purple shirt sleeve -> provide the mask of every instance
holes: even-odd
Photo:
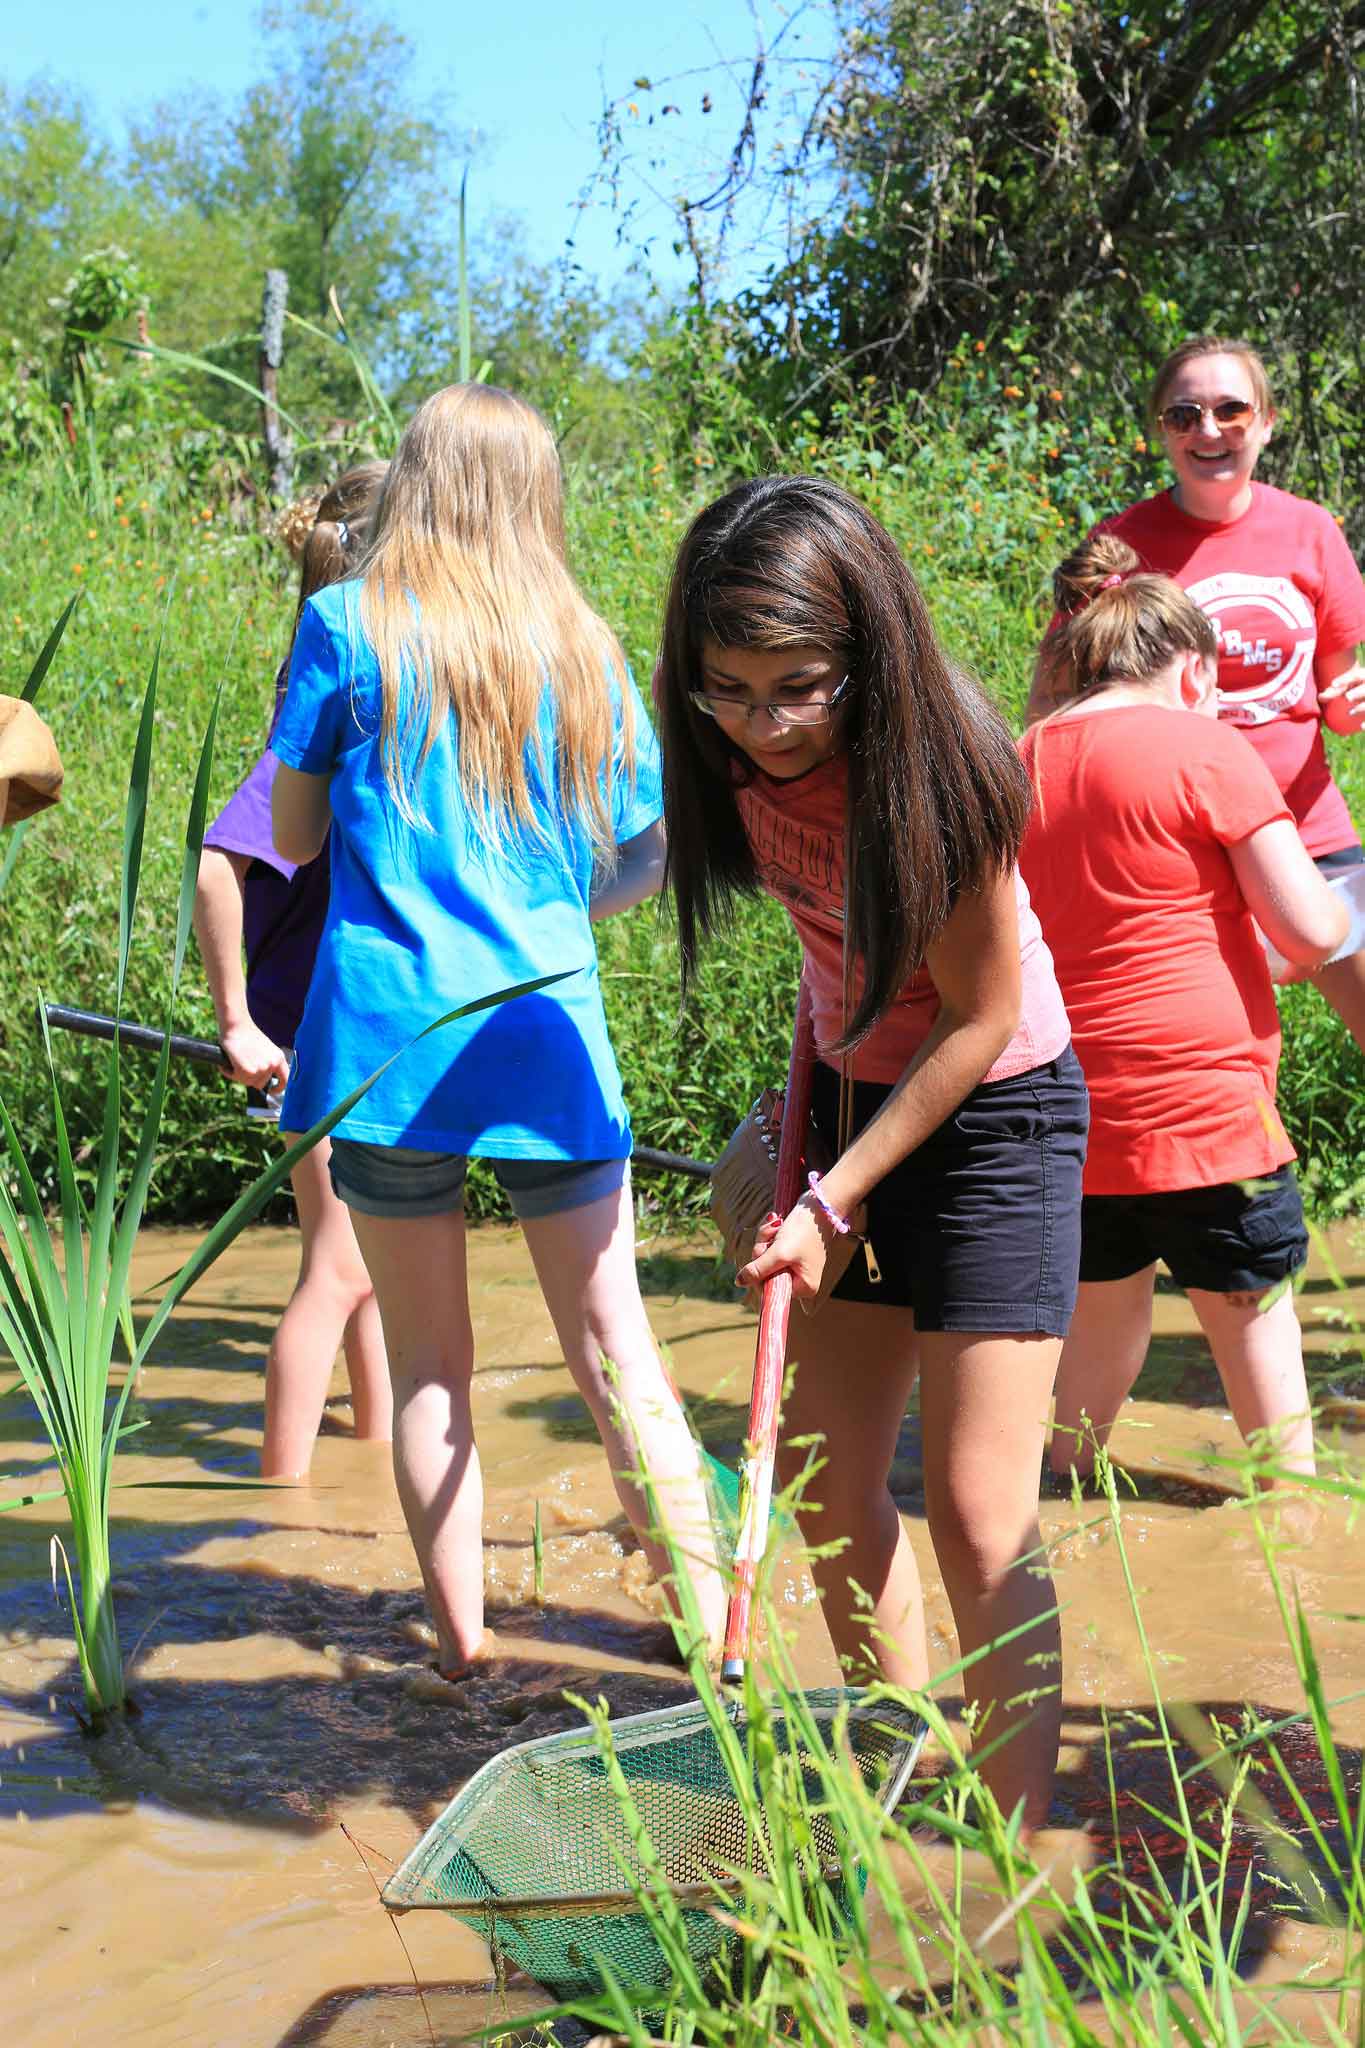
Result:
[[[288,881],[295,875],[296,867],[276,852],[273,842],[271,816],[271,795],[277,764],[276,756],[268,751],[257,762],[245,780],[205,832],[204,845],[264,861]]]

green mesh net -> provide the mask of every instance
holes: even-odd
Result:
[[[725,1967],[733,1934],[707,1907],[724,1904],[738,1889],[735,1873],[762,1866],[772,1838],[757,1841],[724,1751],[701,1705],[691,1704],[628,1718],[613,1727],[613,1749],[649,1845],[643,1854],[592,1730],[585,1728],[509,1748],[473,1776],[385,1886],[384,1903],[397,1909],[442,1908],[484,1936],[497,1966],[514,1965],[562,2000],[601,1989],[604,1965],[627,1987],[667,1992],[675,1972],[631,1886],[655,1887],[654,1865],[676,1901],[690,1957],[698,1967]],[[825,1772],[837,1715],[849,1710],[840,1749],[885,1811],[899,1798],[925,1735],[922,1718],[882,1700],[870,1705],[862,1694],[831,1688],[804,1694],[794,1708],[773,1701],[764,1714],[763,1733],[799,1787],[813,1858],[838,1890],[863,1881],[859,1872],[839,1871],[839,1838],[826,1813]],[[749,1758],[749,1731],[742,1706],[727,1708],[741,1758]]]

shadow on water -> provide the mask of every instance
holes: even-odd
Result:
[[[705,1248],[694,1251],[675,1248],[645,1248],[636,1261],[642,1293],[662,1299],[677,1298],[714,1301],[732,1305],[743,1298],[735,1283],[733,1269],[708,1237]]]
[[[424,1984],[420,1991],[410,1982],[348,1986],[317,1999],[290,2027],[276,2048],[372,2048],[381,2041],[395,2048],[409,2042],[431,2048],[461,2048],[486,2037],[496,2027],[499,2048],[542,2048],[558,2042],[560,2048],[583,2048],[600,2030],[564,2018],[548,2028],[536,2021],[536,2014],[548,2007],[547,1995],[529,1980],[512,1976],[507,1982]]]
[[[684,1388],[683,1397],[691,1426],[707,1451],[722,1462],[737,1470],[749,1421],[749,1401],[727,1400],[715,1395],[689,1395]],[[549,1442],[591,1446],[599,1442],[596,1429],[586,1405],[577,1394],[570,1391],[520,1399],[508,1399],[502,1409],[509,1419],[538,1423]]]
[[[1342,1912],[1353,1866],[1352,1846],[1337,1816],[1328,1766],[1305,1719],[1249,1746],[1250,1790],[1229,1823],[1209,1759],[1211,1753],[1285,1717],[1255,1703],[1220,1699],[1165,1703],[1176,1773],[1182,1778],[1195,1836],[1205,1845],[1199,1862],[1235,1977],[1252,1985],[1277,1951],[1277,1931],[1287,1919],[1327,1928]],[[1072,1764],[1058,1773],[1047,1829],[1084,1834],[1092,1860],[1085,1883],[1099,1928],[1132,1928],[1134,1961],[1156,1972],[1156,1941],[1171,1919],[1170,1901],[1193,1908],[1200,1933],[1199,1896],[1178,1815],[1171,1764],[1150,1706],[1114,1706],[1106,1712],[1089,1702],[1065,1704],[1063,1715]],[[1084,1967],[1085,1944],[1067,1934],[1049,1935],[1045,1922],[1040,1931],[1052,1964],[1072,1995],[1082,2000],[1098,1988]],[[1360,1786],[1361,1749],[1338,1743],[1335,1754],[1348,1788]],[[939,1784],[931,1771],[910,1783],[905,1803],[932,1799]],[[1052,1880],[1064,1898],[1071,1889],[1063,1867],[1052,1867]],[[931,2011],[929,2001],[907,1997],[909,2011]],[[921,1844],[930,1840],[929,1823],[916,1824]],[[1274,1765],[1272,1741],[1290,1783]],[[995,1917],[999,1896],[991,1889],[990,1916]],[[1225,1860],[1225,1881],[1218,1885],[1219,1858]],[[1040,1862],[1050,1865],[1046,1834]]]
[[[1182,1462],[1179,1466],[1163,1464],[1159,1435],[1154,1435],[1150,1463],[1133,1456],[1116,1461],[1123,1499],[1190,1509],[1215,1508],[1241,1496],[1234,1474],[1210,1467],[1205,1474]],[[722,1463],[738,1471],[749,1420],[748,1404],[704,1395],[686,1400],[690,1422],[706,1450]],[[537,1423],[551,1442],[592,1446],[598,1439],[588,1410],[576,1394],[566,1392],[506,1402],[504,1411],[509,1417]],[[922,1441],[919,1415],[913,1407],[902,1420],[890,1477],[890,1489],[901,1512],[922,1520],[925,1514]],[[1045,1496],[1070,1499],[1070,1487],[1046,1475],[1042,1483]]]
[[[125,1423],[137,1432],[128,1445],[139,1458],[186,1459],[215,1478],[257,1479],[262,1417],[261,1374],[278,1322],[243,1321],[224,1309],[210,1315],[177,1319],[174,1328],[174,1392],[161,1391],[167,1383],[154,1353],[129,1401]],[[0,1413],[7,1430],[23,1430],[22,1442],[0,1442],[0,1500],[37,1470],[51,1469],[51,1452],[33,1436],[31,1403],[18,1376],[0,1400]],[[323,1410],[322,1435],[351,1435],[347,1401],[337,1398]],[[245,1391],[241,1400],[221,1398],[217,1389],[223,1380],[239,1378]],[[209,1384],[193,1382],[199,1373],[211,1377]]]
[[[80,1684],[75,1662],[28,1695],[11,1687],[8,1704],[40,1722],[0,1763],[0,1815],[23,1811],[30,1821],[136,1798],[257,1826],[315,1829],[329,1825],[346,1804],[377,1797],[422,1825],[463,1780],[506,1745],[581,1723],[564,1691],[605,1696],[616,1716],[672,1704],[688,1696],[686,1681],[657,1670],[673,1646],[665,1624],[592,1610],[516,1605],[488,1611],[503,1645],[523,1639],[526,1650],[496,1655],[460,1684],[448,1685],[434,1674],[421,1590],[358,1590],[243,1564],[222,1568],[161,1558],[153,1569],[130,1572],[125,1545],[116,1585],[124,1641],[138,1648],[129,1684],[136,1714],[88,1740],[72,1724]],[[52,1595],[45,1584],[30,1581],[6,1598],[14,1631],[44,1635],[52,1626]],[[253,1675],[243,1679],[192,1676],[197,1645],[248,1642]],[[146,1656],[169,1651],[171,1671],[138,1671]],[[299,1672],[300,1650],[317,1658],[316,1670]],[[577,1647],[609,1663],[575,1663]],[[193,1537],[246,1533],[199,1527]]]

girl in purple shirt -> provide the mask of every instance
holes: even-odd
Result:
[[[274,851],[271,828],[271,792],[277,759],[267,750],[205,834],[194,912],[197,937],[232,1078],[266,1094],[248,1114],[275,1116],[303,1006],[328,905],[330,875],[327,847],[312,861],[296,867]],[[291,1177],[302,1239],[299,1277],[273,1340],[267,1363],[262,1476],[280,1478],[307,1473],[338,1348],[345,1346],[356,1437],[387,1442],[391,1437],[392,1397],[379,1312],[345,1204],[334,1194],[329,1175],[330,1142],[323,1140],[298,1163]],[[319,590],[354,573],[386,465],[375,461],[347,472],[325,494],[303,549],[299,609]],[[279,717],[288,661],[278,673],[271,734]]]

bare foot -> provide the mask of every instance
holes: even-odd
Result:
[[[492,1631],[485,1627],[473,1652],[463,1661],[457,1655],[446,1656],[439,1651],[435,1664],[437,1675],[448,1683],[459,1683],[473,1675],[476,1666],[490,1660],[496,1653],[496,1642]]]

